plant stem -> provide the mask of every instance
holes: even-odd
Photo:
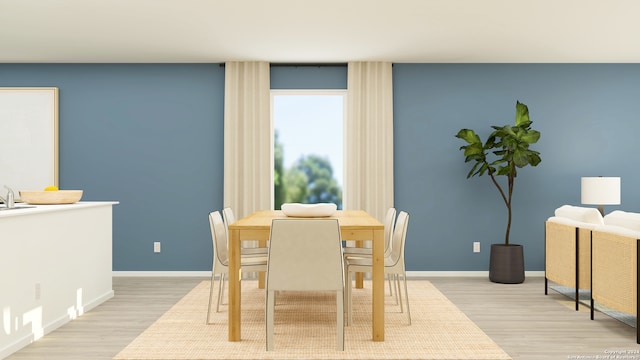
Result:
[[[509,238],[511,222],[512,217],[511,208],[511,201],[513,189],[514,181],[514,171],[512,168],[512,173],[509,174],[508,179],[508,199],[499,183],[497,181],[492,172],[489,172],[489,175],[492,181],[498,190],[507,208],[508,212],[508,222],[505,237],[505,245],[509,245]]]
[[[515,165],[513,165],[510,172],[508,176],[508,201],[507,205],[508,213],[508,221],[506,233],[505,238],[505,243],[508,247],[509,241],[510,229],[512,221],[512,206],[511,206],[513,190],[514,187],[516,170]]]

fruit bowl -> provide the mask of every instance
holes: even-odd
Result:
[[[63,190],[51,191],[21,190],[19,192],[21,201],[30,204],[71,204],[80,200],[83,194],[83,190]]]

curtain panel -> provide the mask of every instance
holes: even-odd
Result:
[[[270,67],[268,62],[226,62],[225,67],[224,123],[224,207],[231,207],[238,218],[246,216],[257,210],[271,208],[272,192],[271,179],[273,175],[271,166],[272,142],[270,111]]]
[[[388,208],[394,206],[393,159],[393,101],[392,78],[392,62],[349,62],[348,67],[348,90],[347,121],[345,132],[346,167],[345,172],[345,209],[363,209],[382,222]]]

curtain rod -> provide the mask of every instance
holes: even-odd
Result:
[[[348,63],[270,63],[270,67],[347,67]],[[226,63],[219,63],[220,67],[224,67]]]

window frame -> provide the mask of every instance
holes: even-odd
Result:
[[[342,96],[342,145],[343,149],[342,154],[342,208],[346,209],[345,198],[345,189],[344,185],[347,181],[346,179],[347,157],[345,156],[346,142],[345,136],[347,128],[347,109],[348,93],[347,89],[270,89],[270,122],[271,140],[270,167],[271,171],[270,180],[271,184],[270,189],[271,209],[275,208],[274,198],[275,194],[274,181],[274,170],[275,122],[274,118],[275,108],[274,104],[276,96]]]

